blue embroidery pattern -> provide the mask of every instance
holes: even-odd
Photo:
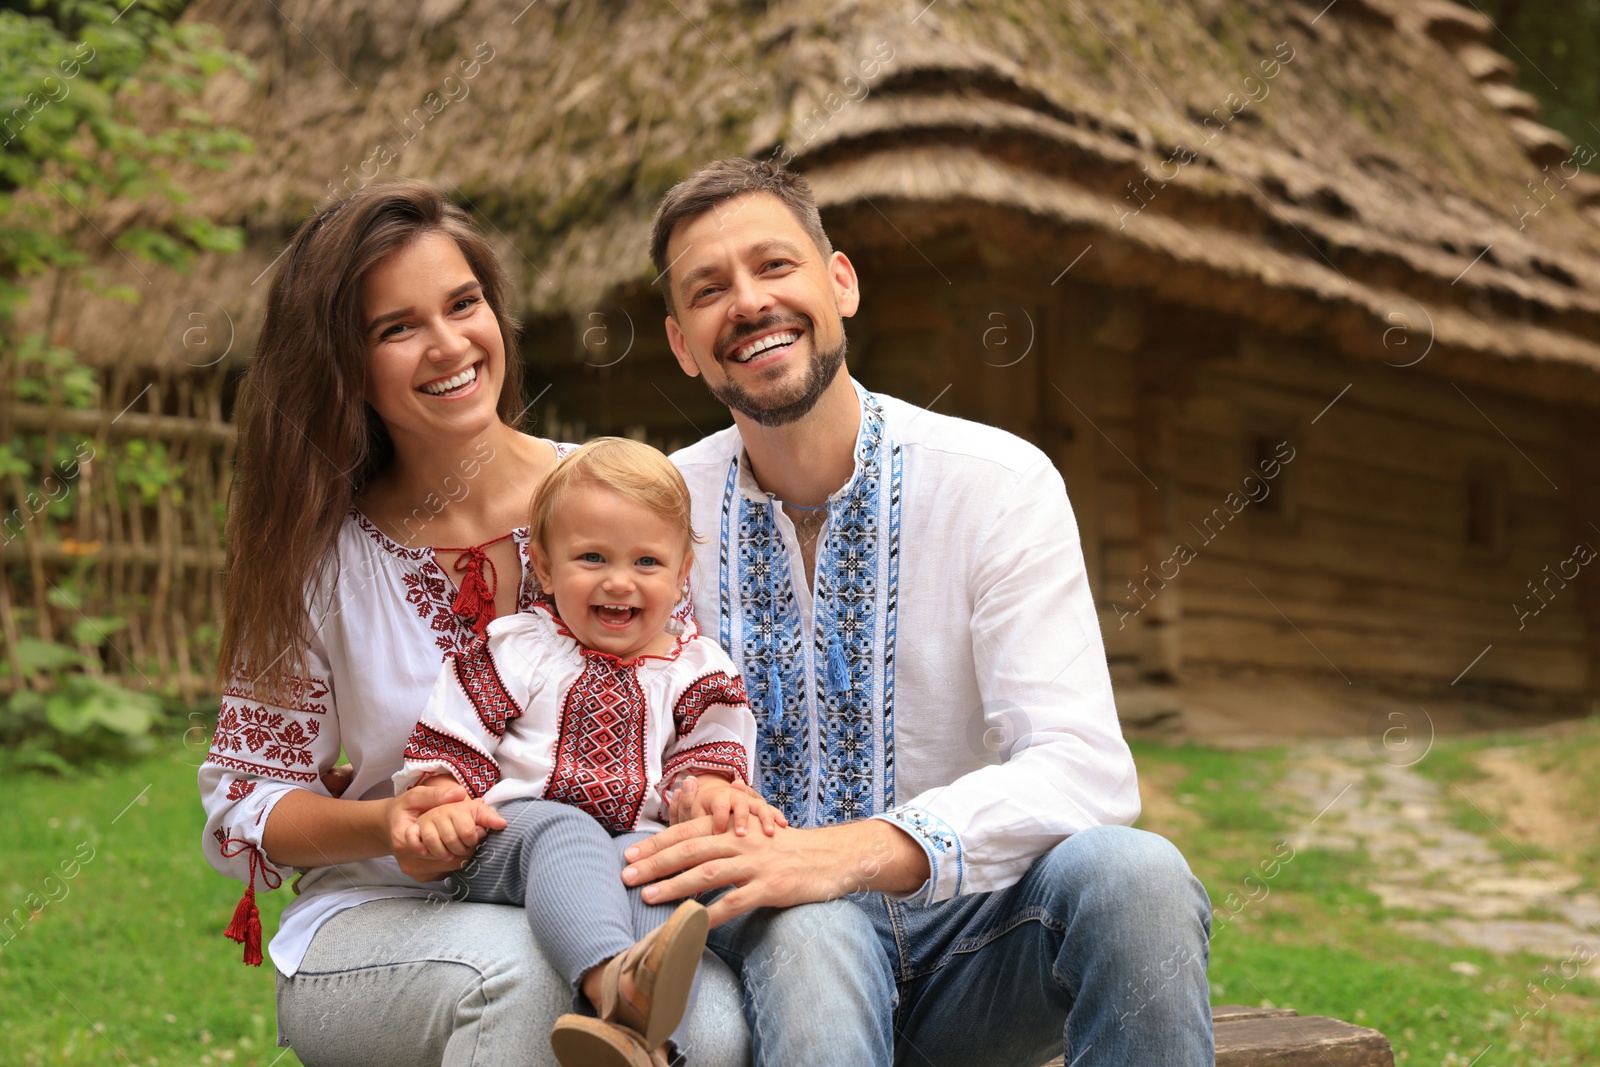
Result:
[[[883,764],[883,781],[882,804],[886,807],[893,804],[895,799],[895,779],[893,725],[895,689],[895,664],[898,611],[898,585],[900,553],[901,511],[903,483],[903,456],[901,446],[897,444],[892,447],[890,489],[888,562],[883,663],[884,686],[882,704]]]
[[[722,632],[725,642],[731,637],[731,614],[740,618],[737,658],[758,713],[758,764],[762,791],[797,825],[820,825],[870,816],[893,802],[892,734],[894,642],[896,631],[902,465],[899,446],[885,448],[883,411],[871,394],[862,394],[862,426],[855,455],[857,476],[847,496],[831,501],[827,532],[818,551],[813,641],[807,658],[788,556],[776,523],[776,503],[738,499],[737,582],[730,581],[729,560],[721,560]],[[724,502],[724,549],[737,486],[738,459],[732,462]],[[728,601],[736,586],[738,603],[730,613]],[[880,600],[880,585],[887,580],[888,595]]]
[[[926,902],[939,898],[948,898],[960,895],[964,878],[964,862],[959,838],[951,827],[938,817],[920,808],[908,806],[885,813],[884,817],[911,834],[926,849],[930,862],[930,876],[926,886]],[[951,894],[943,894],[940,888],[940,879],[946,875],[943,870],[944,860],[952,857],[955,862],[955,887]]]
[[[740,667],[757,713],[759,742],[757,755],[761,786],[767,798],[796,825],[806,825],[810,772],[806,679],[799,612],[789,574],[788,558],[773,516],[773,505],[739,500],[738,587],[741,615]]]

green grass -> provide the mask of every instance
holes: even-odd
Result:
[[[8,776],[0,835],[0,905],[7,911],[46,901],[8,944],[0,931],[0,1058],[6,1064],[223,1064],[294,1067],[299,1060],[275,1046],[272,967],[244,968],[238,946],[222,938],[239,886],[213,872],[200,855],[201,813],[194,785],[194,754],[179,750],[70,781],[39,775]],[[1373,867],[1366,854],[1302,848],[1285,860],[1284,837],[1304,820],[1279,784],[1288,760],[1280,749],[1242,753],[1135,745],[1144,780],[1162,783],[1176,803],[1176,814],[1150,823],[1178,843],[1220,908],[1232,893],[1240,907],[1214,936],[1210,972],[1214,1003],[1270,1004],[1371,1025],[1388,1034],[1400,1063],[1463,1067],[1492,1043],[1478,1067],[1509,1064],[1567,1065],[1600,1061],[1600,960],[1566,980],[1546,960],[1446,947],[1397,934],[1395,919],[1365,887]],[[1600,752],[1600,727],[1535,754],[1563,773],[1588,772]],[[1439,780],[1470,782],[1477,769],[1447,746],[1429,771]],[[1576,785],[1574,820],[1600,820],[1600,790]],[[263,923],[270,934],[289,895],[262,894]]]
[[[195,784],[195,756],[185,750],[68,781],[41,775],[7,776],[0,830],[0,905],[12,919],[12,939],[0,928],[0,1058],[6,1064],[265,1065],[296,1067],[295,1054],[276,1048],[273,969],[243,967],[240,946],[222,937],[239,895],[240,885],[213,872],[200,853],[203,816]],[[259,895],[264,927],[270,934],[289,895],[277,891]]]
[[[1567,981],[1550,961],[1526,955],[1499,957],[1478,949],[1448,947],[1399,934],[1391,924],[1412,915],[1388,912],[1365,887],[1374,867],[1365,853],[1306,848],[1262,872],[1261,863],[1279,858],[1286,825],[1301,825],[1305,813],[1290,815],[1276,803],[1275,780],[1286,771],[1285,756],[1278,750],[1243,753],[1134,744],[1142,778],[1166,785],[1186,816],[1140,822],[1177,842],[1219,908],[1209,971],[1214,1002],[1291,1008],[1303,1015],[1327,1015],[1379,1029],[1389,1037],[1399,1063],[1463,1067],[1492,1045],[1478,1067],[1516,1063],[1563,1067],[1600,1061],[1600,985],[1593,981],[1600,964],[1591,963]],[[1431,768],[1437,781],[1476,781],[1483,775],[1465,754],[1451,750]],[[1221,922],[1230,893],[1244,905],[1230,922]],[[1592,756],[1600,751],[1600,732],[1585,741]],[[1476,966],[1477,975],[1460,974],[1451,964]],[[1227,790],[1207,788],[1208,780],[1235,784]],[[1592,807],[1574,817],[1595,819],[1600,813]],[[1491,834],[1479,815],[1473,832]],[[1585,765],[1581,756],[1568,755],[1573,766]]]

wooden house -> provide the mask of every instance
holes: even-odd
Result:
[[[258,153],[228,175],[195,174],[195,202],[252,233],[245,253],[157,283],[141,307],[83,316],[72,341],[109,358],[144,359],[176,306],[203,299],[227,309],[246,357],[269,268],[298,221],[338,192],[404,173],[437,179],[492,224],[519,285],[535,429],[568,437],[611,431],[678,445],[727,424],[727,413],[671,362],[644,239],[659,194],[701,162],[729,153],[782,159],[811,178],[832,240],[856,262],[866,296],[849,329],[851,370],[868,385],[942,412],[1001,425],[1041,445],[1065,475],[1118,677],[1179,684],[1244,672],[1259,685],[1299,678],[1427,699],[1453,693],[1532,710],[1584,711],[1600,686],[1600,518],[1595,467],[1600,463],[1600,159],[1542,125],[1482,15],[1444,0],[1290,0],[898,2],[431,0],[404,14],[344,0],[296,0],[261,6],[199,0],[185,16],[212,23],[259,67],[256,82],[219,81],[207,104],[255,138]]]

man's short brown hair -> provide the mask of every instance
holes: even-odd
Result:
[[[804,177],[769,161],[756,161],[744,158],[729,158],[707,164],[673,187],[665,194],[654,216],[650,241],[650,256],[658,274],[669,310],[676,310],[669,279],[665,277],[668,270],[667,248],[672,234],[679,224],[699,216],[725,202],[750,193],[767,193],[782,201],[825,259],[832,255],[833,249],[823,228],[812,190]]]

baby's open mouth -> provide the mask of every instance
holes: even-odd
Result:
[[[638,608],[621,605],[599,605],[591,608],[599,622],[604,626],[614,629],[626,628],[640,612]]]

